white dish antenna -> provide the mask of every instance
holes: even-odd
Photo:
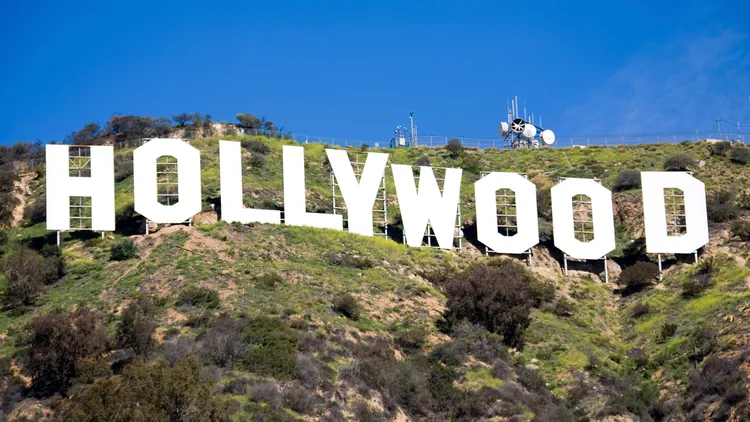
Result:
[[[500,136],[504,137],[508,135],[509,133],[509,124],[506,122],[501,122],[499,126],[499,132]]]
[[[543,130],[540,136],[545,145],[552,145],[555,141],[556,140],[554,132],[551,130]]]
[[[511,130],[515,133],[522,133],[524,129],[525,123],[522,119],[518,118],[515,118],[511,123]]]
[[[527,138],[527,139],[531,139],[535,137],[537,132],[537,130],[535,126],[531,124],[525,124],[523,130],[523,136]]]

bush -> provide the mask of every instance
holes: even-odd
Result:
[[[333,306],[333,310],[339,313],[352,320],[358,320],[361,314],[361,307],[354,297],[349,294],[341,294],[334,298]]]
[[[461,142],[457,139],[453,138],[448,141],[446,145],[446,149],[448,152],[451,158],[456,158],[460,156],[463,152],[463,146]]]
[[[273,289],[277,286],[283,283],[284,279],[278,273],[274,272],[270,272],[259,276],[255,276],[255,281],[262,287],[268,289]]]
[[[446,292],[448,299],[445,318],[452,326],[465,319],[472,323],[483,325],[489,331],[502,335],[506,345],[519,348],[523,346],[523,333],[530,323],[530,311],[534,304],[533,291],[537,283],[527,270],[515,262],[502,259],[476,265],[468,270],[446,281]]]
[[[647,315],[650,311],[650,307],[647,303],[643,302],[637,302],[632,309],[630,314],[632,318],[638,318],[642,316]]]
[[[329,254],[328,261],[330,265],[360,269],[372,268],[374,264],[368,257],[362,256],[349,251],[345,252],[332,252]]]
[[[252,154],[249,160],[249,162],[250,166],[257,169],[258,168],[262,168],[265,164],[265,156],[260,154]]]
[[[689,155],[685,153],[682,153],[670,156],[665,160],[664,165],[665,170],[670,171],[685,171],[690,166],[695,165],[695,160]]]
[[[73,422],[99,420],[104,421],[127,420],[162,421],[228,421],[229,419],[219,399],[213,395],[213,381],[205,379],[201,376],[201,367],[196,357],[192,356],[178,362],[173,368],[163,360],[153,365],[138,361],[126,367],[121,376],[101,380],[61,403],[57,415],[59,419]]]
[[[656,264],[649,262],[640,261],[633,265],[625,268],[621,273],[618,282],[619,285],[624,287],[623,292],[624,295],[635,293],[652,284],[659,274],[659,270]]]
[[[211,364],[226,368],[231,368],[234,362],[245,353],[248,346],[243,339],[243,333],[248,325],[248,321],[244,319],[235,320],[225,316],[221,316],[214,321],[210,328],[202,338],[201,355],[205,360]]]
[[[147,355],[151,350],[155,343],[152,336],[157,326],[155,319],[156,307],[150,298],[143,296],[139,296],[124,309],[117,333],[117,341],[121,347],[128,347],[132,348],[136,355]]]
[[[262,141],[254,139],[246,140],[241,142],[242,147],[246,149],[255,155],[264,156],[271,152],[270,148],[267,144]]]
[[[4,303],[9,307],[27,306],[33,304],[36,298],[40,292],[46,280],[45,262],[42,256],[27,248],[23,247],[14,251],[7,256],[3,266],[5,277],[7,281],[7,286],[5,290]]]
[[[671,323],[664,323],[660,328],[657,337],[657,342],[663,342],[672,337],[676,332],[678,327],[677,324]]]
[[[739,210],[736,203],[736,193],[732,191],[723,189],[709,194],[706,201],[707,214],[709,221],[716,222],[722,222],[731,220],[735,218],[739,215]]]
[[[553,309],[553,312],[557,315],[561,317],[569,317],[574,314],[575,308],[572,302],[566,298],[563,297],[558,300]]]
[[[180,303],[184,305],[188,305],[210,309],[217,309],[220,305],[220,299],[216,291],[202,287],[189,287],[182,292],[179,299]]]
[[[729,420],[731,408],[747,396],[747,389],[744,385],[745,377],[742,366],[748,357],[747,351],[734,358],[724,358],[713,356],[708,358],[700,371],[695,371],[690,378],[687,390],[687,397],[685,401],[685,407],[688,412],[688,420]]]
[[[45,261],[44,269],[45,277],[45,284],[51,284],[62,278],[66,273],[66,268],[65,261],[62,254],[62,250],[56,245],[49,244],[42,247],[41,254]]]
[[[738,220],[732,223],[730,231],[733,237],[735,237],[742,241],[750,241],[750,221]]]
[[[431,166],[431,161],[428,155],[422,155],[421,157],[417,159],[416,164],[416,165],[421,167],[423,166],[427,167]]]
[[[746,164],[750,163],[750,148],[743,146],[735,146],[731,148],[729,155],[731,161],[741,164]]]
[[[133,175],[133,158],[132,153],[128,153],[124,154],[116,154],[114,158],[115,181],[119,182]]]
[[[631,189],[636,189],[641,187],[641,178],[639,170],[631,169],[627,169],[619,172],[615,180],[613,188],[614,191],[623,191]]]
[[[398,333],[395,338],[396,343],[407,353],[413,353],[420,352],[427,343],[427,330],[422,326],[417,326],[415,327],[411,327]]]
[[[27,204],[24,210],[24,218],[27,222],[27,224],[33,225],[45,222],[46,220],[46,201],[42,198],[40,198],[30,204]]]
[[[128,239],[122,239],[111,247],[110,254],[110,260],[117,261],[121,261],[133,258],[136,258],[137,250],[132,240]]]
[[[293,379],[297,374],[297,357],[298,337],[297,332],[281,320],[267,317],[258,317],[250,321],[244,335],[244,340],[249,346],[247,351],[238,359],[244,369],[265,376],[269,376],[279,379]]]
[[[99,322],[94,314],[85,308],[81,308],[71,313],[52,313],[33,319],[26,328],[29,332],[27,363],[26,367],[32,375],[32,388],[42,394],[64,393],[70,385],[72,380],[78,376],[79,361],[84,358],[96,356],[109,349],[109,340],[105,326]]]
[[[726,141],[718,142],[708,145],[712,155],[721,156],[725,156],[731,148],[731,143]]]

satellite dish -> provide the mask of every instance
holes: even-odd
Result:
[[[515,118],[511,123],[511,130],[515,133],[522,133],[524,129],[525,123],[522,119],[518,118]]]
[[[499,126],[499,132],[500,136],[504,137],[508,135],[509,133],[509,124],[506,122],[501,122]]]
[[[535,137],[537,132],[537,131],[536,127],[532,124],[525,124],[523,130],[523,136],[527,138],[527,139],[531,139]]]
[[[555,135],[553,131],[549,130],[543,130],[540,136],[545,145],[552,145],[555,141]]]

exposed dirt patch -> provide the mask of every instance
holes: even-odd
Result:
[[[14,197],[18,199],[19,203],[14,209],[12,213],[12,221],[11,223],[12,227],[18,227],[23,218],[27,198],[32,194],[29,185],[29,181],[37,177],[37,173],[25,173],[19,174],[20,180],[14,182]]]

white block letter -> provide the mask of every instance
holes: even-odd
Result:
[[[115,227],[114,194],[114,169],[113,146],[90,146],[90,157],[91,177],[69,177],[69,145],[46,145],[46,214],[48,230],[70,230],[70,196],[91,197],[92,215],[92,230],[103,231],[114,231]]]
[[[134,179],[134,210],[155,223],[182,223],[201,211],[200,154],[198,150],[180,139],[161,139],[155,138],[133,151]],[[157,158],[162,156],[171,156],[177,159],[178,177],[178,189],[179,199],[177,204],[166,206],[157,201]]]
[[[306,199],[304,161],[304,149],[300,146],[293,146],[283,145],[283,175],[285,224],[296,226],[307,226],[321,228],[327,228],[337,230],[343,230],[343,215],[311,213],[306,212]]]
[[[388,154],[382,153],[368,153],[365,165],[359,181],[357,179],[352,168],[347,152],[343,150],[333,150],[327,149],[326,152],[340,190],[347,207],[348,228],[350,232],[366,236],[373,236],[373,205],[381,183],[388,158]]]
[[[249,223],[254,222],[276,224],[280,224],[281,219],[279,210],[268,210],[244,208],[243,203],[242,178],[242,157],[241,144],[238,142],[219,140],[220,158],[220,176],[221,210],[222,220],[229,222]]]
[[[518,254],[523,253],[539,242],[536,195],[536,187],[533,183],[516,173],[494,172],[475,182],[476,217],[477,233],[478,240],[496,252]],[[511,189],[515,194],[515,201],[517,228],[517,234],[510,236],[506,236],[498,232],[497,207],[496,193],[497,189]]]
[[[642,188],[646,242],[647,253],[691,253],[708,243],[709,237],[705,191],[705,187],[703,183],[687,173],[681,172],[641,172]],[[684,201],[686,233],[678,236],[668,236],[667,227],[664,192],[664,188],[674,188],[682,190],[684,194]]]
[[[616,248],[615,237],[612,197],[611,192],[602,185],[591,179],[580,179],[570,178],[551,188],[554,243],[556,247],[571,257],[578,259],[599,259]],[[594,236],[593,241],[583,242],[576,239],[574,233],[574,224],[572,198],[580,194],[586,195],[591,198]]]
[[[462,169],[446,169],[446,173],[442,196],[431,167],[420,167],[419,191],[417,192],[411,166],[392,164],[392,170],[407,242],[409,246],[417,247],[421,246],[427,223],[431,225],[440,248],[451,249],[453,245],[453,240],[456,221],[462,173]]]

